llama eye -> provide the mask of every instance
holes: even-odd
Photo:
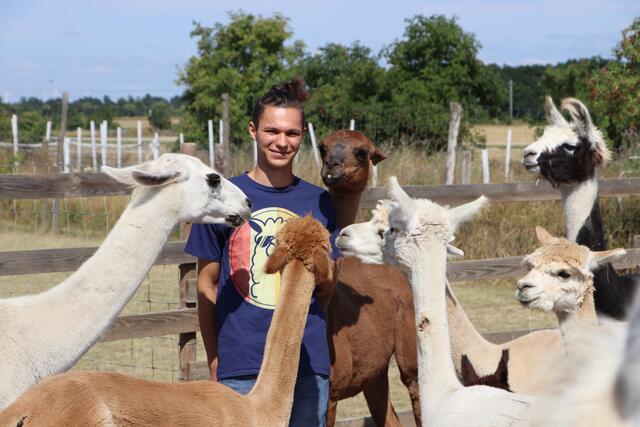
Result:
[[[384,235],[384,230],[379,230],[378,233],[378,237],[379,235],[380,239],[383,239]]]
[[[326,153],[326,146],[322,144],[318,145],[318,150],[321,156],[324,157]]]
[[[565,270],[561,270],[561,271],[557,273],[557,276],[562,277],[560,278],[566,279],[572,276],[571,275],[571,274]]]
[[[563,145],[562,143],[562,148],[563,148],[568,151],[571,152],[575,151],[576,147],[576,146],[573,145],[568,143],[564,143]]]
[[[359,148],[354,151],[355,155],[359,160],[363,161],[367,160],[369,154],[367,150],[362,148]]]

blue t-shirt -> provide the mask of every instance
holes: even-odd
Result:
[[[245,193],[252,203],[252,215],[250,221],[235,229],[225,225],[193,224],[185,251],[195,257],[221,262],[216,308],[216,322],[218,337],[218,367],[217,376],[221,379],[258,373],[262,362],[267,333],[279,293],[280,274],[266,275],[263,270],[264,264],[275,246],[275,232],[289,219],[303,216],[309,213],[318,220],[330,231],[334,259],[339,255],[334,243],[338,232],[335,216],[335,209],[330,196],[326,191],[296,177],[290,186],[280,188],[268,187],[255,182],[246,174],[229,179]],[[299,375],[311,373],[329,375],[330,365],[328,346],[326,336],[326,322],[320,305],[314,296],[311,302],[301,348]]]

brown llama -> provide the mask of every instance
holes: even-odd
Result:
[[[408,389],[416,423],[420,426],[419,399],[417,377],[416,337],[413,322],[414,315],[411,288],[404,275],[396,269],[388,266],[365,264],[353,257],[339,258],[336,264],[336,280],[332,289],[323,289],[318,295],[327,315],[329,345],[332,365],[330,380],[329,408],[327,416],[328,426],[334,426],[338,401],[363,393],[370,412],[376,424],[382,426],[399,426],[400,422],[391,402],[388,379],[388,367],[393,354],[396,358],[402,381]],[[354,222],[358,211],[360,198],[368,183],[371,167],[386,158],[368,137],[357,131],[340,130],[329,135],[320,142],[319,149],[323,162],[322,177],[332,196],[338,212],[338,225],[344,227]]]
[[[0,414],[0,426],[56,426],[73,425],[84,426],[123,425],[172,426],[180,425],[199,426],[286,426],[289,422],[300,355],[300,348],[311,297],[317,283],[331,279],[329,234],[319,222],[309,216],[291,220],[277,233],[277,246],[265,266],[267,273],[281,272],[281,289],[278,303],[268,332],[263,362],[255,386],[248,395],[242,395],[219,383],[212,381],[201,381],[170,383],[145,380],[116,373],[100,372],[72,372],[51,377],[32,387]]]

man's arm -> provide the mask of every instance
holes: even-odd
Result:
[[[218,281],[220,269],[220,262],[206,260],[198,257],[197,266],[198,311],[198,318],[204,346],[207,354],[207,359],[210,370],[210,380],[217,381],[217,335],[215,317]]]

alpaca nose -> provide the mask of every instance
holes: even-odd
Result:
[[[346,229],[341,231],[339,237],[344,238],[348,238],[350,237],[350,233],[348,229],[347,231]]]
[[[521,279],[517,282],[517,286],[519,291],[522,291],[526,289],[533,288],[534,286],[526,281]]]
[[[535,159],[537,155],[537,150],[528,147],[523,150],[523,156],[522,163],[533,162],[535,162]]]
[[[246,205],[247,205],[250,210],[252,206],[252,204],[249,198],[246,198]]]

